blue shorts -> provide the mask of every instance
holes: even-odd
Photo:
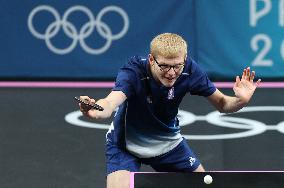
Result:
[[[148,158],[139,158],[133,155],[127,151],[123,149],[119,148],[115,145],[111,143],[107,142],[106,149],[106,157],[107,171],[107,175],[115,171],[122,170],[126,170],[132,172],[138,172],[142,164],[150,165],[152,168],[158,172],[193,172],[200,164],[200,162],[189,147],[184,138],[179,145],[170,151],[166,153],[156,157]]]

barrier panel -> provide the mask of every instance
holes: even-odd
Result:
[[[210,188],[268,188],[279,188],[284,186],[284,171],[278,172],[260,172],[234,172],[216,172],[194,173],[132,173],[131,176],[132,179],[130,188]],[[206,175],[210,175],[212,178],[212,183],[208,184],[205,183],[204,178]]]
[[[153,37],[161,33],[168,32],[180,34],[188,41],[190,54],[208,73],[214,81],[233,80],[235,76],[240,74],[245,67],[251,66],[262,79],[270,80],[284,79],[284,39],[283,35],[284,19],[284,0],[250,0],[244,1],[224,0],[190,0],[166,1],[152,0],[151,3],[140,0],[134,1],[129,0],[107,1],[100,0],[94,1],[54,1],[50,2],[29,0],[23,1],[13,1],[3,0],[0,9],[0,23],[2,27],[0,38],[1,59],[0,64],[0,79],[13,80],[114,80],[118,70],[129,58],[135,55],[147,56],[149,52],[149,44]]]

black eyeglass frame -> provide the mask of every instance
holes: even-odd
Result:
[[[155,62],[162,72],[169,72],[173,67],[173,69],[176,74],[180,72],[181,72],[181,69],[182,71],[185,65],[185,61],[186,61],[184,58],[184,63],[175,65],[169,65],[161,64],[157,61],[155,57],[153,55],[153,58]]]

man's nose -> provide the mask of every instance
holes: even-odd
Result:
[[[176,73],[174,69],[174,67],[171,67],[168,72],[168,74],[172,75]]]

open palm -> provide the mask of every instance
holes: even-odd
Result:
[[[255,83],[254,81],[255,73],[253,70],[251,73],[250,68],[249,66],[248,68],[244,69],[241,80],[239,76],[236,77],[236,81],[233,88],[234,91],[236,96],[237,97],[242,101],[245,103],[248,103],[252,96],[255,90],[259,85],[261,81],[259,78]]]

